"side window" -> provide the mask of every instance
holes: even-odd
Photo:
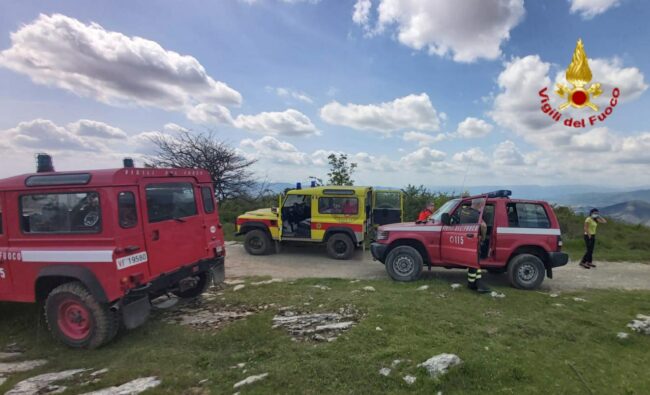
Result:
[[[475,199],[463,201],[451,216],[451,225],[462,224],[475,224],[479,223],[479,218],[480,212],[485,200],[484,198],[475,198]]]
[[[0,199],[0,235],[4,234],[3,233],[3,224],[2,207],[2,202]]]
[[[127,229],[132,228],[136,226],[138,222],[137,209],[135,195],[131,192],[127,191],[125,192],[120,192],[118,195],[118,214],[119,224],[121,228]]]
[[[169,220],[182,218],[197,215],[197,208],[194,193],[193,183],[161,183],[147,185],[145,190],[146,194],[148,217],[150,223],[154,223]]]
[[[550,221],[545,209],[544,209],[543,205],[532,203],[509,203],[507,206],[507,211],[509,227],[534,228],[550,228]]]
[[[203,205],[204,209],[206,213],[213,213],[215,209],[215,203],[214,196],[210,187],[202,187],[201,190]]]
[[[320,214],[346,214],[351,215],[358,214],[358,198],[328,197],[322,197],[318,199],[318,210]]]
[[[493,226],[494,222],[494,209],[495,211],[494,205],[490,204],[489,204],[485,206],[483,213],[483,219],[488,227],[489,227]]]
[[[36,194],[24,195],[20,197],[21,225],[24,233],[50,233],[55,234],[78,233],[98,233],[101,229],[101,213],[99,195],[95,192],[82,193]]]

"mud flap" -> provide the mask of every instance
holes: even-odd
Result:
[[[122,306],[122,313],[124,326],[128,329],[133,329],[138,327],[145,323],[150,315],[151,307],[148,295],[146,295],[140,298]]]
[[[216,285],[224,282],[225,280],[225,266],[222,261],[222,263],[215,266],[211,269],[213,282]]]

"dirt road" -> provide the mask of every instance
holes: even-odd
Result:
[[[228,278],[251,276],[268,276],[285,279],[318,277],[325,278],[375,279],[388,278],[383,264],[373,260],[369,252],[358,251],[351,261],[339,261],[328,258],[323,248],[311,246],[282,246],[282,253],[265,256],[251,256],[246,253],[241,244],[232,244],[227,246],[226,272]],[[554,279],[545,279],[541,290],[564,291],[592,288],[603,289],[612,288],[630,290],[642,289],[650,291],[650,265],[622,262],[613,263],[607,262],[596,262],[598,268],[587,270],[579,267],[575,261],[554,270]],[[466,277],[464,270],[449,270],[442,268],[435,268],[425,273],[424,278],[436,278],[450,282],[464,283]],[[487,283],[495,285],[508,285],[506,275],[487,275]]]

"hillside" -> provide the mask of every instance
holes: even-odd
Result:
[[[638,201],[632,201],[616,204],[600,209],[602,214],[613,219],[632,224],[641,224],[646,226],[650,226],[650,203],[645,201]]]

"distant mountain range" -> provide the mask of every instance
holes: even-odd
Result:
[[[601,214],[609,218],[612,218],[624,222],[635,224],[641,224],[646,226],[650,226],[650,203],[643,201],[630,201],[605,207],[600,210]]]

